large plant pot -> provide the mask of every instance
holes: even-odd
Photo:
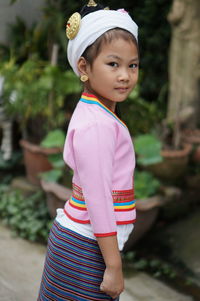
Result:
[[[136,209],[137,215],[136,222],[134,226],[134,229],[130,235],[129,238],[124,247],[124,252],[131,250],[134,245],[139,239],[143,237],[146,232],[148,232],[154,223],[157,217],[161,203],[161,197],[155,196],[156,197],[149,198],[145,200],[137,200],[136,203]]]
[[[40,185],[40,182],[39,173],[47,171],[52,169],[52,165],[51,164],[48,160],[48,155],[59,153],[60,153],[64,150],[61,148],[57,148],[59,147],[53,148],[45,148],[38,145],[36,145],[25,140],[20,140],[20,144],[23,150],[24,158],[24,162],[26,170],[26,174],[28,179],[31,183],[36,185]]]
[[[162,187],[162,194],[151,197],[141,200],[136,200],[136,211],[137,213],[136,222],[134,226],[134,229],[130,235],[129,238],[124,247],[124,251],[126,252],[132,250],[134,246],[151,228],[155,222],[159,212],[159,209],[167,204],[180,198],[181,194],[181,190],[175,187]]]
[[[195,174],[197,175],[189,175],[186,177],[186,181],[188,189],[198,192],[198,195],[195,195],[197,196],[195,197],[200,199],[200,174]]]
[[[165,150],[161,151],[161,154],[163,158],[163,161],[159,163],[148,166],[146,169],[153,173],[155,176],[163,180],[166,180],[171,181],[176,180],[180,178],[185,174],[189,159],[189,156],[191,152],[192,148],[191,144],[183,144],[183,149],[179,150]]]
[[[51,217],[54,218],[55,218],[56,214],[56,209],[59,208],[63,208],[65,203],[70,197],[72,193],[72,190],[65,187],[57,183],[53,182],[47,182],[43,180],[41,181],[41,185],[46,194],[46,196],[47,206]]]
[[[200,163],[200,130],[198,129],[192,130],[188,129],[184,131],[182,135],[183,136],[183,140],[187,143],[191,144],[193,148],[192,160],[195,162]]]

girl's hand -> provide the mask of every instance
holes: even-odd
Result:
[[[114,299],[118,297],[122,292],[124,289],[124,284],[123,273],[121,268],[116,269],[114,268],[107,267],[104,273],[103,281],[102,282],[100,286],[100,290],[104,292],[110,296]]]

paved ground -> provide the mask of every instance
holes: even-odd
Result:
[[[174,256],[182,260],[187,267],[192,270],[196,277],[193,279],[200,287],[200,238],[200,213],[197,209],[197,211],[190,215],[189,217],[179,221],[174,225],[168,228],[168,232],[171,237],[171,244]]]
[[[0,224],[0,301],[37,301],[37,294],[43,267],[45,252],[45,247],[40,245],[31,243],[25,240],[18,238],[14,238],[11,236],[11,232]],[[120,301],[192,301],[192,298],[178,293],[159,281],[154,279],[143,273],[133,274],[132,278],[127,278],[125,281],[126,290],[122,295]]]

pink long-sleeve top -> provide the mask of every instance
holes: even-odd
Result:
[[[93,95],[83,93],[75,109],[69,124],[64,149],[64,159],[66,163],[73,171],[73,190],[71,198],[67,201],[64,207],[65,214],[71,219],[76,222],[84,224],[90,223],[95,236],[107,236],[116,235],[117,225],[130,224],[135,222],[136,215],[133,184],[133,176],[135,164],[135,157],[134,150],[130,134],[127,127],[123,121],[119,118]]]

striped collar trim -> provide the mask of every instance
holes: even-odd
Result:
[[[96,96],[91,94],[83,93],[81,96],[80,101],[90,104],[95,104],[99,106],[109,113],[112,116],[120,123],[126,128],[127,128],[126,124],[113,112],[101,102],[97,98]]]

